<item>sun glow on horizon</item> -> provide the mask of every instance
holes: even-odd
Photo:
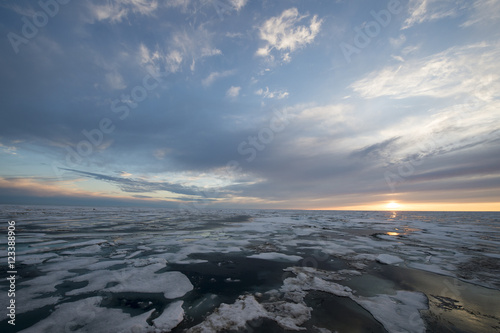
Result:
[[[398,210],[402,208],[401,205],[394,201],[389,202],[386,206],[386,209],[391,210]]]
[[[347,206],[342,206],[314,208],[312,210],[340,210],[363,211],[441,211],[449,211],[480,212],[478,211],[487,212],[500,212],[500,202],[477,203],[469,202],[452,203],[444,202],[414,202],[406,201],[402,204],[394,200],[389,201],[378,201],[369,203]]]

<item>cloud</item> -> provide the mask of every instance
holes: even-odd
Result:
[[[13,146],[6,146],[1,143],[0,144],[0,152],[3,152],[9,154],[16,155],[17,147]]]
[[[404,62],[405,61],[403,57],[395,55],[391,55],[392,58],[400,62]]]
[[[213,56],[222,55],[221,51],[212,45],[212,40],[213,34],[209,32],[201,26],[195,29],[187,30],[178,30],[171,33],[170,37],[165,45],[156,44],[152,47],[148,47],[143,43],[139,44],[137,52],[137,60],[149,73],[156,73],[159,77],[163,72],[174,73],[181,71],[184,64],[189,64],[189,68],[194,71],[197,60]]]
[[[178,201],[153,198],[147,196],[135,195],[131,195],[138,199],[132,199],[127,195],[117,196],[94,191],[88,191],[80,189],[65,181],[57,181],[49,179],[35,178],[24,178],[20,177],[12,178],[8,178],[0,177],[0,202],[7,204],[35,204],[50,205],[55,202],[59,205],[79,205],[104,206],[121,206],[140,205],[175,208],[179,205]]]
[[[328,207],[379,198],[389,191],[383,173],[409,161],[423,162],[399,189],[404,189],[410,199],[415,191],[476,187],[474,171],[482,178],[498,159],[499,115],[500,47],[492,42],[497,36],[479,29],[489,11],[496,17],[492,8],[473,0],[474,8],[456,9],[457,19],[444,22],[470,28],[444,29],[430,32],[426,24],[447,13],[445,2],[429,1],[407,16],[412,31],[394,31],[380,54],[368,53],[370,74],[365,66],[331,68],[331,52],[337,45],[326,33],[326,12],[313,12],[317,6],[302,4],[296,9],[288,2],[269,7],[269,2],[218,0],[228,6],[221,22],[210,1],[159,1],[156,10],[153,1],[92,1],[101,7],[91,14],[93,25],[78,20],[88,9],[88,1],[61,8],[60,19],[52,21],[21,49],[22,57],[16,56],[8,46],[0,51],[4,64],[2,71],[3,111],[0,126],[1,140],[0,153],[5,159],[4,176],[21,173],[53,176],[51,162],[65,168],[66,185],[43,180],[38,183],[52,184],[55,190],[39,186],[36,193],[41,196],[86,196],[81,193],[55,191],[60,188],[93,188],[98,199],[106,193],[138,198],[174,198],[178,200],[196,200],[204,188],[218,188],[220,192],[215,200],[226,205],[311,208],[317,205]],[[133,103],[131,88],[142,84],[145,75],[159,73],[172,73],[140,103]],[[274,107],[289,110],[290,122],[281,130],[270,133],[273,123]],[[2,32],[19,31],[23,22],[8,9]],[[85,150],[88,139],[102,142],[77,162],[69,154],[69,148]],[[116,129],[100,138],[95,131],[104,117],[111,119]],[[312,60],[295,54],[323,40]],[[251,164],[238,148],[242,142],[258,154]],[[298,63],[269,73],[274,57],[282,63],[292,59]],[[344,2],[335,6],[336,18],[353,11],[353,7]],[[346,22],[329,22],[347,27],[351,19],[361,21],[367,12],[357,11],[354,17],[345,15]],[[224,172],[228,161],[237,161],[241,168],[229,177]],[[251,138],[270,142],[257,149],[250,142]],[[129,110],[128,119],[121,119],[117,108]],[[36,184],[19,180],[27,191]],[[459,39],[470,45],[451,47]],[[432,41],[420,39],[429,33],[434,33]],[[255,19],[270,9],[274,14]],[[330,100],[339,100],[345,104],[329,105]],[[29,162],[18,170],[20,160]],[[111,101],[120,101],[113,110]],[[24,140],[22,144],[13,143],[15,139]],[[446,169],[455,176],[446,177]]]
[[[267,86],[265,90],[261,88],[254,93],[261,96],[262,96],[265,98],[272,99],[276,98],[277,99],[282,99],[288,97],[289,93],[285,90],[282,90],[270,91],[268,87]]]
[[[177,184],[166,182],[150,182],[145,180],[111,176],[95,173],[66,168],[60,168],[63,170],[72,172],[86,177],[111,183],[119,187],[123,192],[138,193],[144,193],[160,191],[166,191],[177,194],[186,195],[192,195],[197,196],[201,195],[202,191],[196,187]]]
[[[452,47],[447,50],[422,59],[409,60],[397,67],[387,67],[371,73],[366,77],[353,83],[350,87],[364,98],[368,99],[386,96],[397,99],[419,96],[428,96],[438,98],[444,98],[453,96],[473,94],[483,99],[490,100],[494,99],[500,89],[500,63],[497,61],[500,55],[499,45],[491,45],[483,43],[458,47]]]
[[[415,25],[420,24],[427,21],[432,21],[441,19],[447,17],[453,17],[458,14],[458,10],[463,9],[454,2],[456,1],[438,0],[410,0],[408,12],[409,16],[403,23],[402,29],[407,29]]]
[[[58,195],[79,196],[87,196],[89,197],[102,195],[102,193],[90,192],[77,188],[71,183],[67,181],[59,181],[50,179],[31,177],[15,177],[10,178],[0,177],[0,188],[5,189],[10,189],[13,193],[20,192],[28,192],[32,195],[37,196],[54,196]]]
[[[362,158],[377,159],[383,159],[387,158],[388,150],[394,150],[400,137],[394,137],[385,140],[362,148],[358,150],[352,152],[351,156],[356,157]]]
[[[119,23],[129,15],[129,13],[137,13],[143,15],[152,15],[158,8],[158,0],[110,0],[105,4],[90,4],[89,7],[93,17],[91,23],[93,20],[102,21],[109,21],[113,23]]]
[[[233,7],[238,11],[239,11],[245,6],[248,1],[249,0],[229,0]]]
[[[217,72],[213,72],[209,74],[206,78],[202,80],[202,85],[206,86],[210,86],[212,83],[221,78],[227,77],[235,74],[237,72],[234,70],[225,70],[227,71]]]
[[[125,89],[126,85],[122,76],[116,71],[106,74],[106,81],[111,89],[118,90]]]
[[[486,24],[492,22],[499,22],[500,18],[500,2],[496,0],[475,0],[472,6],[472,12],[468,20],[462,24],[463,27],[467,27],[478,24]]]
[[[290,61],[290,56],[289,52],[292,52],[299,48],[311,43],[319,32],[323,20],[318,20],[317,15],[313,16],[308,26],[298,24],[309,15],[300,15],[296,8],[291,8],[286,10],[279,16],[273,17],[264,22],[259,29],[259,37],[266,42],[265,46],[258,49],[256,53],[259,56],[270,56],[273,48],[281,52],[283,60]]]
[[[178,54],[181,58],[185,59],[194,60],[223,54],[220,50],[214,47],[212,41],[213,34],[201,26],[191,30],[179,30],[173,33],[169,43],[169,48]]]
[[[162,148],[164,149],[156,149],[153,154],[153,155],[156,159],[161,160],[165,159],[166,155],[170,152],[171,152],[171,149],[167,148]]]
[[[241,88],[242,87],[236,86],[232,86],[227,90],[226,95],[227,97],[231,97],[234,98],[238,96],[240,92]]]
[[[389,38],[390,43],[394,48],[398,48],[402,46],[406,41],[406,36],[403,34],[402,34],[397,38]]]
[[[37,12],[37,9],[30,5],[26,5],[22,6],[16,3],[11,3],[5,2],[1,4],[0,3],[0,7],[3,7],[11,10],[17,14],[24,16],[31,17]]]

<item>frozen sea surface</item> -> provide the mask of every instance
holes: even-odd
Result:
[[[16,220],[16,327],[9,326],[6,315],[1,322],[0,332],[232,332],[499,332],[500,326],[500,213],[490,213],[299,211],[215,210],[186,211],[157,209],[26,206],[0,206],[1,221]],[[2,308],[7,308],[7,236],[0,236],[2,273],[0,300]]]

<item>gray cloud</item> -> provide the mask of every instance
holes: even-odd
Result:
[[[139,193],[143,193],[161,191],[166,191],[179,194],[190,195],[200,195],[201,191],[197,188],[192,186],[188,187],[177,184],[166,182],[151,182],[140,180],[135,180],[128,178],[117,177],[71,169],[61,168],[64,170],[79,174],[86,177],[108,182],[118,186],[123,192]]]

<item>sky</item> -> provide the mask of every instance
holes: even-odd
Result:
[[[265,0],[123,0],[119,1],[19,0],[0,3],[0,204],[27,204],[111,206],[142,206],[188,209],[218,208],[408,210],[500,210],[500,1],[488,0],[331,1]]]

